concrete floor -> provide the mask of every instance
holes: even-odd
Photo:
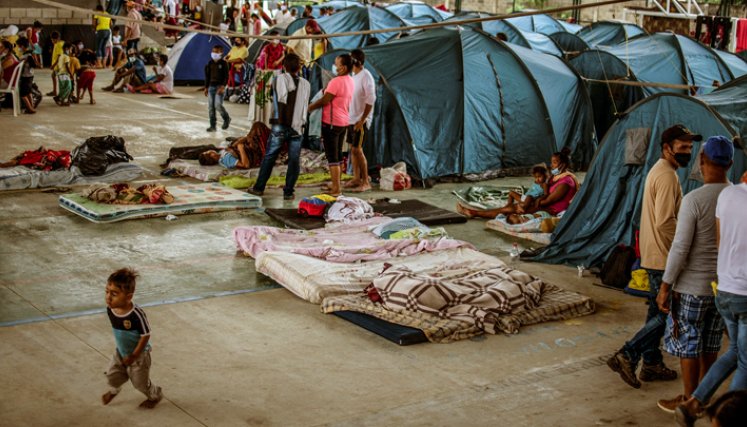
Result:
[[[34,190],[0,192],[0,375],[5,383],[0,392],[0,425],[16,426],[77,425],[301,425],[509,425],[513,426],[672,425],[672,417],[656,408],[656,400],[681,393],[680,382],[645,384],[639,391],[626,386],[603,361],[641,326],[646,307],[643,300],[592,285],[594,278],[578,278],[574,268],[521,262],[521,268],[565,288],[591,295],[597,303],[596,315],[523,328],[518,335],[481,337],[452,344],[400,347],[336,317],[322,314],[317,306],[302,301],[254,271],[254,261],[236,253],[230,234],[235,226],[253,224],[277,225],[260,210],[180,216],[178,220],[148,219],[96,225],[57,207],[57,193]],[[160,179],[158,166],[171,146],[211,143],[247,131],[246,106],[226,104],[234,120],[230,131],[207,135],[206,100],[192,88],[179,88],[179,92],[194,98],[167,100],[145,95],[96,93],[97,105],[82,104],[60,109],[46,97],[37,115],[13,118],[6,109],[0,115],[0,160],[37,146],[70,149],[90,136],[112,134],[124,137],[131,155],[151,173],[142,180]],[[113,347],[110,325],[102,311],[106,276],[120,266],[134,266],[141,273],[135,300],[146,308],[153,330],[153,379],[164,388],[166,399],[153,412],[135,409],[143,398],[129,386],[106,408],[98,398],[107,389],[103,374]],[[483,221],[473,220],[466,224],[446,226],[451,235],[471,242],[485,252],[503,256],[513,242],[483,228]],[[400,199],[415,198],[452,210],[455,202],[449,191],[468,184],[441,184],[430,190],[413,190],[396,194]],[[268,191],[264,206],[286,206],[279,189]],[[47,72],[37,72],[37,79],[44,93],[52,86]],[[96,88],[103,86],[112,73],[99,71]],[[528,179],[493,180],[498,186],[522,183]],[[299,189],[299,196],[315,193],[313,189]],[[667,363],[676,368],[676,360],[667,357]]]

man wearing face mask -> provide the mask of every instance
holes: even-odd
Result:
[[[128,84],[135,86],[139,86],[145,84],[147,71],[143,61],[137,55],[137,51],[131,48],[128,52],[128,62],[118,69],[115,73],[114,81],[109,85],[101,89],[105,91],[113,91],[119,93],[124,91],[124,86]]]
[[[677,373],[664,365],[660,346],[665,330],[667,314],[660,310],[656,300],[660,289],[669,251],[673,242],[677,225],[677,216],[682,198],[682,190],[676,172],[677,168],[687,166],[690,161],[693,141],[702,141],[702,136],[693,133],[683,125],[678,124],[664,131],[661,138],[661,157],[650,170],[646,178],[643,197],[640,231],[641,266],[648,272],[650,287],[648,301],[649,305],[645,325],[620,350],[607,361],[608,366],[620,375],[627,384],[635,388],[641,388],[641,381],[670,381],[677,378]],[[636,378],[636,369],[641,358],[643,362],[640,374]]]
[[[228,129],[231,119],[224,107],[223,102],[225,89],[228,79],[229,65],[223,58],[223,45],[215,45],[212,50],[211,55],[211,60],[205,65],[205,82],[204,93],[208,98],[209,118],[210,126],[206,131],[211,132],[216,132],[216,108],[219,112],[223,120],[222,130]]]

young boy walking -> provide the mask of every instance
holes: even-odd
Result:
[[[135,291],[137,274],[133,269],[123,268],[112,273],[107,280],[106,295],[107,312],[112,326],[116,344],[116,348],[106,374],[110,390],[102,396],[102,401],[105,406],[118,394],[123,384],[129,379],[135,388],[146,395],[147,399],[138,406],[148,409],[154,408],[163,397],[161,389],[150,381],[149,374],[151,363],[149,338],[151,330],[146,315],[140,307],[133,304],[132,299]]]
[[[223,58],[223,46],[219,45],[215,45],[212,50],[211,55],[211,59],[205,67],[205,82],[204,93],[208,98],[209,117],[210,127],[206,130],[211,133],[216,131],[216,110],[217,108],[223,120],[222,130],[228,129],[231,119],[228,114],[223,105],[224,94],[228,79],[228,74],[229,68],[228,64]]]
[[[54,73],[58,82],[57,89],[58,90],[57,95],[53,98],[56,103],[61,106],[70,106],[70,97],[72,93],[72,79],[74,74],[71,69],[70,53],[72,49],[72,45],[69,43],[64,43],[63,52],[60,54],[55,62],[54,69]]]

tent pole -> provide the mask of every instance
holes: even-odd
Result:
[[[455,7],[454,9],[455,13],[460,13],[461,11],[462,0],[455,0]]]

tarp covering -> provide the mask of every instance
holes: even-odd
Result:
[[[566,145],[573,150],[575,160],[581,166],[588,163],[595,147],[589,99],[579,76],[559,58],[498,41],[481,31],[470,29],[442,28],[427,31],[383,45],[366,48],[366,66],[373,74],[378,83],[378,97],[371,136],[377,151],[369,163],[389,165],[402,160],[406,162],[410,173],[422,178],[482,172],[497,169],[531,165],[549,161],[551,154]],[[327,71],[338,52],[332,52],[316,62]]]
[[[172,48],[169,57],[168,64],[174,73],[174,79],[175,83],[184,83],[204,81],[204,70],[205,66],[210,60],[210,56],[213,46],[221,44],[224,48],[224,53],[228,53],[231,47],[229,41],[225,37],[219,36],[214,36],[198,33],[189,33],[178,41]]]
[[[393,3],[385,8],[396,15],[410,22],[427,23],[428,21],[433,22],[440,22],[452,16],[451,13],[442,11],[422,2],[416,1],[401,1],[403,2]]]
[[[645,30],[635,24],[612,21],[599,21],[581,29],[577,35],[583,39],[591,46],[612,46],[625,41],[642,34],[646,34]]]
[[[580,265],[592,267],[601,265],[617,244],[633,245],[635,232],[639,227],[645,178],[649,170],[661,156],[660,136],[665,129],[677,123],[683,123],[694,132],[699,133],[706,137],[716,135],[735,136],[734,126],[726,122],[715,110],[722,107],[716,104],[709,106],[695,98],[676,94],[660,94],[648,98],[633,106],[609,131],[602,142],[581,188],[555,230],[551,243],[532,260],[557,264]],[[730,85],[702,99],[712,101],[739,100],[740,105],[723,109],[731,117],[741,118],[744,127],[744,114],[737,113],[740,109],[743,113],[747,105],[747,79],[737,85]],[[691,177],[692,167],[699,161],[694,155],[689,167],[677,170],[685,194],[703,184]],[[747,153],[743,150],[736,150],[734,164],[729,173],[730,178],[734,183],[747,168]],[[626,158],[626,153],[635,152],[634,146],[643,142],[646,155],[643,159]],[[693,154],[699,152],[702,143],[694,142]]]
[[[368,6],[366,7],[351,7],[337,12],[332,15],[316,19],[323,31],[328,34],[355,31],[360,31],[402,27],[410,25],[390,11],[382,8]],[[380,33],[369,35],[359,35],[330,38],[329,43],[332,48],[339,49],[354,49],[366,45],[368,39],[372,37],[378,39],[381,44],[398,35],[397,31],[391,33]]]

